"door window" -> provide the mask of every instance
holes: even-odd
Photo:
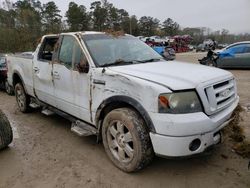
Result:
[[[250,53],[250,45],[247,45],[244,50],[244,53]]]
[[[48,37],[46,38],[45,38],[42,44],[38,55],[38,59],[44,61],[51,61],[52,59],[53,54],[55,45],[57,43],[58,39],[58,37]]]
[[[79,65],[81,64],[82,66],[86,66],[87,64],[87,62],[86,57],[81,48],[78,42],[76,41],[75,40],[74,47],[74,54],[73,67],[74,65],[73,69],[76,70],[80,71],[79,70]]]
[[[245,44],[238,44],[240,45],[236,45],[231,47],[227,49],[228,52],[232,54],[239,54],[244,53]]]
[[[71,69],[72,67],[73,49],[74,47],[74,41],[75,39],[73,37],[69,36],[64,36],[63,39],[61,46],[59,55],[59,59],[60,63],[64,65],[68,68]]]
[[[86,58],[78,42],[74,37],[70,36],[64,36],[63,39],[61,46],[59,55],[59,59],[60,63],[65,65],[66,67],[70,69],[77,70],[78,67],[80,63],[82,63],[86,61]]]

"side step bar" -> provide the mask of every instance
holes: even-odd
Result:
[[[98,135],[98,131],[97,128],[90,124],[80,120],[64,112],[46,104],[42,102],[38,101],[34,99],[34,101],[32,101],[30,105],[32,108],[36,108],[43,107],[41,113],[47,116],[57,114],[68,120],[72,122],[71,129],[71,131],[79,136],[83,136]]]
[[[79,136],[84,136],[97,135],[97,129],[90,125],[84,122],[78,120],[74,122],[73,122],[71,127],[71,131],[75,133]]]
[[[49,109],[44,109],[40,112],[43,114],[47,116],[54,115],[55,113]]]

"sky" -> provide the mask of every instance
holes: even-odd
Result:
[[[135,15],[139,18],[142,16],[151,16],[159,19],[162,21],[170,17],[175,21],[180,24],[181,27],[208,27],[214,30],[228,29],[232,33],[243,33],[247,32],[250,33],[250,0],[108,0],[109,2],[114,4],[115,7],[124,9],[129,12],[130,15]],[[71,0],[54,0],[61,11],[62,15],[64,16],[67,9],[68,5]],[[81,4],[89,8],[91,3],[96,0],[72,0],[76,3],[80,5]],[[50,0],[39,0],[44,4]]]

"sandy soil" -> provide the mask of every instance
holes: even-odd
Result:
[[[96,144],[96,137],[87,137],[81,138],[73,134],[70,130],[70,123],[66,120],[56,115],[48,117],[44,116],[38,111],[27,114],[23,114],[18,111],[15,98],[0,92],[0,107],[7,115],[11,121],[14,131],[14,140],[8,149],[0,152],[0,188],[28,188],[39,187],[43,188],[50,187],[141,187],[204,187],[202,188],[210,187],[250,187],[250,172],[247,168],[248,160],[241,157],[232,152],[227,141],[217,146],[209,153],[188,159],[180,159],[176,160],[170,159],[155,158],[151,165],[147,168],[137,173],[129,174],[124,173],[114,167],[107,157],[101,144]],[[237,77],[239,93],[241,98],[241,104],[246,106],[250,101],[250,71],[234,70],[233,73]],[[197,62],[197,58],[203,56],[203,54],[195,54],[190,53],[177,55],[177,59],[192,62]]]

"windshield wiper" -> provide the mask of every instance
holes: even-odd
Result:
[[[123,65],[132,64],[135,62],[133,61],[127,61],[120,59],[116,60],[116,61],[112,63],[108,63],[98,66],[101,67],[106,67],[110,66]]]
[[[122,59],[119,59],[112,63],[108,63],[98,66],[101,67],[107,67],[111,66],[124,65],[135,64],[139,63],[154,62],[162,60],[159,58],[151,58],[153,59],[141,60],[136,60],[126,61]]]

